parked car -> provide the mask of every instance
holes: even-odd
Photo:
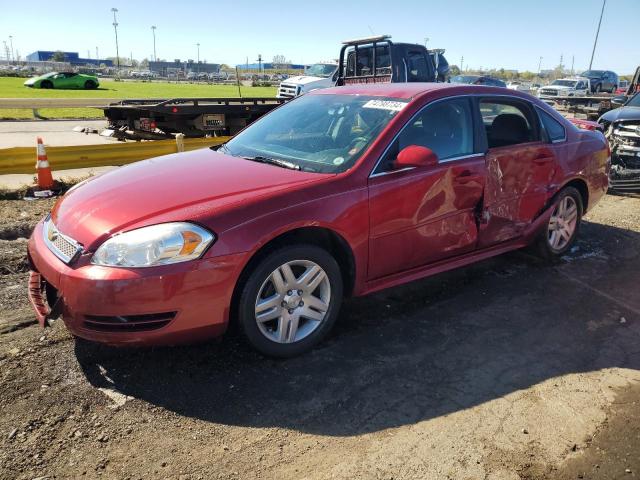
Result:
[[[334,85],[338,66],[337,62],[323,62],[310,65],[305,70],[304,74],[299,76],[289,77],[281,82],[278,88],[277,98],[291,98],[319,88],[327,88]]]
[[[622,95],[614,98],[616,104],[623,104],[620,108],[608,111],[599,118],[598,122],[602,127],[611,147],[611,189],[640,192],[640,92],[632,96]]]
[[[85,181],[67,192],[36,227],[29,241],[30,297],[41,323],[60,311],[69,330],[76,336],[115,345],[174,344],[221,335],[234,321],[250,344],[265,354],[283,358],[303,353],[325,338],[337,320],[343,295],[364,295],[533,244],[544,258],[559,258],[572,247],[583,214],[596,204],[607,190],[608,145],[602,133],[578,129],[545,103],[526,94],[497,88],[447,84],[409,83],[401,84],[359,84],[321,90],[304,95],[267,114],[218,149],[204,149],[138,162]]]
[[[499,87],[506,87],[506,83],[503,81],[494,77],[477,75],[458,75],[450,78],[451,83],[478,85],[494,86]]]
[[[555,80],[549,85],[543,87],[538,90],[538,95],[540,98],[549,97],[578,97],[585,96],[591,93],[590,80],[587,78],[564,78]]]
[[[605,92],[614,93],[618,87],[619,83],[618,75],[614,71],[596,70],[588,70],[580,74],[580,77],[584,77],[590,79],[591,88],[591,92],[596,93]]]
[[[52,89],[94,89],[99,86],[99,82],[96,76],[92,75],[76,73],[77,72],[52,72],[36,77],[32,78],[23,83],[25,86],[33,88]]]
[[[527,82],[514,81],[507,83],[507,88],[513,90],[529,92],[531,91],[531,84]]]

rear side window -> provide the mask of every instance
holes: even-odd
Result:
[[[566,134],[564,126],[550,115],[542,110],[538,110],[541,120],[548,137],[551,142],[557,142],[565,140]]]
[[[498,100],[482,100],[480,103],[480,109],[489,148],[495,148],[526,143],[538,140],[536,130],[533,126],[532,119],[534,118],[531,110],[519,102],[513,102]]]

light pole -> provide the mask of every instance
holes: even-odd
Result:
[[[595,38],[591,57],[589,65],[589,70],[591,70],[595,52],[599,34],[599,32],[603,16],[604,11],[606,4],[606,0],[603,0],[603,3],[599,20]]]
[[[199,69],[200,57],[199,55],[200,43],[197,43],[197,72],[199,75]]]
[[[10,44],[11,56],[11,60],[12,62],[16,60],[15,59],[12,40],[13,37],[11,35],[9,36]]]
[[[156,47],[156,35],[155,37],[156,25],[152,26],[151,27],[153,35],[153,57],[155,62],[157,62]]]
[[[98,46],[95,47],[96,51],[96,59],[97,59],[101,58],[99,56],[99,51]]]
[[[119,10],[116,8],[110,8],[113,13],[113,24],[115,33],[116,49],[117,69],[120,70],[120,59],[119,54],[118,37],[117,30],[118,22],[117,24],[116,14]]]
[[[539,76],[540,76],[541,70],[541,65],[543,57],[541,55],[539,58],[538,75]]]

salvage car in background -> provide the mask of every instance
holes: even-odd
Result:
[[[630,97],[624,95],[613,98],[618,103],[622,103],[621,107],[610,111],[601,116],[598,121],[604,130],[611,147],[611,188],[615,190],[634,191],[640,191],[640,92]]]
[[[591,93],[590,80],[587,78],[582,78],[564,78],[555,80],[549,85],[543,87],[538,90],[538,95],[540,98],[553,97],[562,97],[585,96]]]
[[[285,358],[305,352],[326,337],[336,322],[344,295],[363,295],[468,264],[531,244],[547,260],[562,256],[574,243],[582,216],[607,192],[608,144],[601,133],[576,128],[545,103],[526,94],[505,89],[440,83],[357,84],[311,92],[287,103],[256,121],[217,150],[205,149],[138,162],[91,179],[71,189],[35,229],[29,241],[29,295],[41,323],[61,312],[68,329],[76,336],[110,344],[172,344],[221,335],[233,321],[251,345],[266,354]]]
[[[74,72],[52,72],[37,77],[31,78],[24,83],[25,86],[33,88],[52,89],[94,89],[99,86],[99,82],[96,76],[86,74],[82,74]]]
[[[580,77],[588,78],[590,80],[591,90],[592,93],[596,93],[605,92],[614,93],[618,87],[619,83],[619,77],[614,71],[594,70],[588,70],[580,74]]]
[[[458,75],[450,78],[450,82],[453,83],[463,84],[478,85],[483,85],[501,87],[506,87],[506,83],[499,79],[493,77],[480,75]]]

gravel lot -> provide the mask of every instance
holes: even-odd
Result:
[[[285,361],[265,360],[232,337],[198,346],[161,349],[118,350],[74,341],[60,322],[44,331],[34,324],[26,299],[25,236],[53,202],[0,201],[0,332],[0,479],[64,478],[279,479],[563,479],[640,479],[640,197],[608,196],[587,216],[577,247],[556,266],[544,265],[525,252],[517,252],[449,273],[346,303],[336,332],[327,342],[307,356]]]

